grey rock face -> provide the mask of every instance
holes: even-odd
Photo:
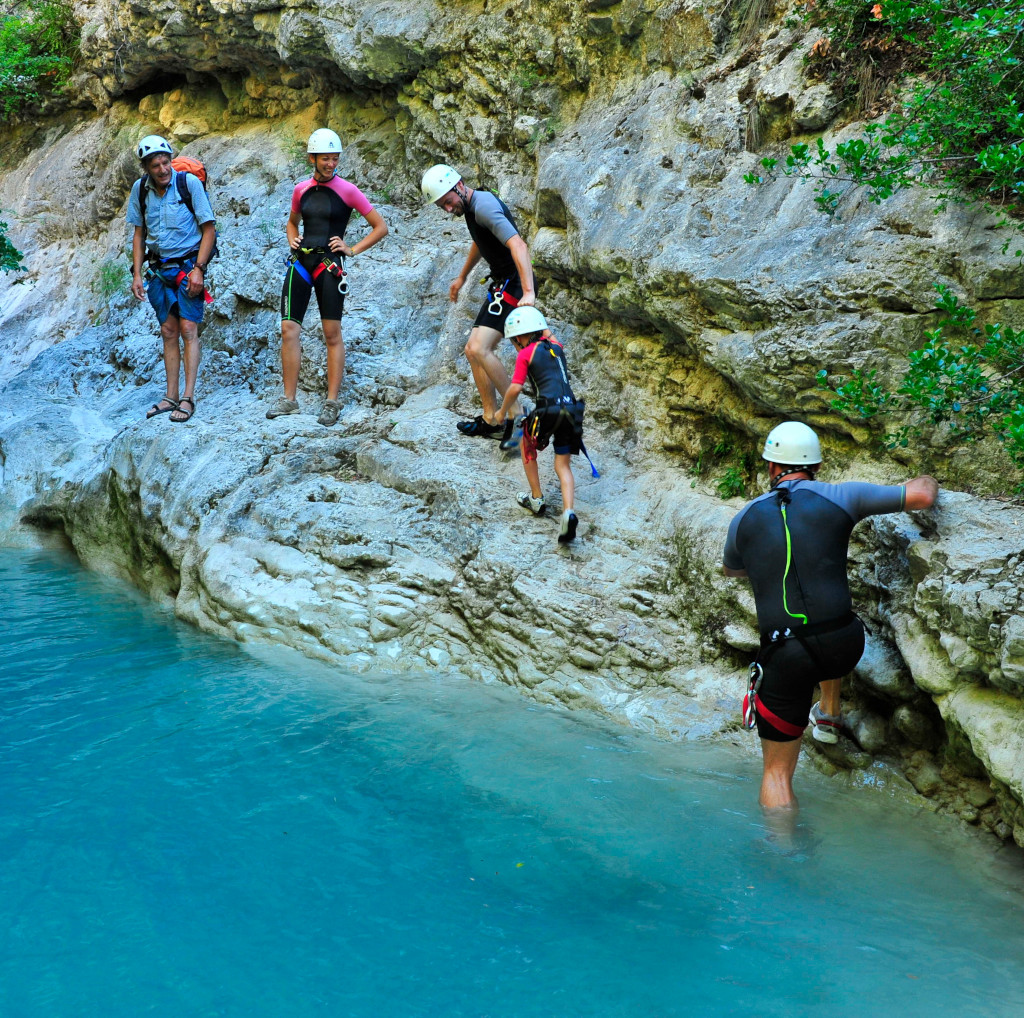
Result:
[[[507,681],[538,700],[597,709],[668,737],[700,738],[734,730],[756,627],[749,588],[718,573],[725,530],[742,501],[722,502],[704,465],[723,447],[756,455],[757,441],[778,419],[795,414],[823,430],[828,480],[901,481],[913,468],[878,458],[867,429],[836,417],[814,379],[819,366],[839,375],[870,361],[889,371],[929,326],[936,280],[963,292],[985,318],[1021,322],[1022,283],[986,218],[955,207],[936,217],[926,195],[907,193],[877,209],[851,194],[839,222],[816,218],[805,190],[784,179],[751,191],[741,177],[797,133],[825,128],[833,111],[827,88],[804,79],[805,38],[777,24],[741,47],[729,16],[695,3],[548,3],[467,18],[459,7],[430,0],[201,6],[100,2],[88,8],[76,101],[96,108],[18,129],[4,143],[0,206],[29,262],[25,277],[1,279],[0,529],[6,542],[37,540],[41,530],[59,530],[90,566],[125,576],[199,626],[239,640],[283,643],[347,668],[458,669],[486,681]],[[851,550],[852,589],[875,634],[846,692],[854,738],[830,764],[864,768],[874,753],[904,764],[917,789],[1008,838],[1024,828],[1022,549],[1024,513],[1015,506],[948,491],[935,511],[861,523]],[[469,246],[464,227],[420,206],[415,186],[422,168],[442,158],[461,167],[470,182],[497,187],[521,221],[541,284],[539,302],[566,343],[575,384],[588,403],[587,443],[603,477],[577,469],[580,540],[559,550],[552,521],[525,515],[514,503],[522,468],[486,442],[458,437],[454,422],[477,411],[461,350],[483,291],[473,281],[453,306],[446,291]],[[210,280],[217,299],[206,324],[197,416],[185,426],[140,417],[164,386],[153,316],[126,294],[124,213],[138,137],[154,129],[208,162],[223,251]],[[369,193],[393,229],[385,243],[354,262],[343,327],[349,358],[341,421],[329,432],[315,424],[325,385],[324,355],[310,312],[300,386],[301,415],[265,421],[266,404],[280,392],[277,310],[290,186],[304,174],[304,137],[325,122],[340,129],[346,148],[340,171]],[[924,455],[943,480],[984,491],[1000,468],[997,449],[958,459],[938,440]],[[558,507],[549,460],[541,457],[547,496]]]

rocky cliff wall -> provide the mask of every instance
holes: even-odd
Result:
[[[746,453],[776,420],[796,413],[824,431],[829,479],[901,480],[924,465],[953,487],[984,493],[1000,461],[991,449],[956,456],[938,440],[909,464],[879,457],[866,431],[833,415],[813,374],[899,357],[931,322],[933,280],[951,284],[987,316],[1021,324],[1022,279],[988,220],[956,208],[936,217],[924,195],[905,194],[878,208],[851,196],[839,222],[817,218],[806,190],[785,179],[753,193],[741,181],[763,150],[828,125],[837,110],[827,84],[807,79],[803,57],[812,41],[778,15],[759,25],[747,9],[664,0],[521,3],[356,2],[277,4],[235,3],[83,4],[83,60],[69,107],[15,130],[3,144],[0,202],[30,271],[0,284],[4,358],[0,366],[0,527],[8,543],[58,534],[91,566],[125,576],[199,626],[240,640],[283,642],[348,668],[457,669],[545,700],[604,711],[673,738],[733,733],[754,626],[749,589],[717,572],[726,526],[742,501],[722,502],[707,463]],[[1019,602],[1024,512],[1008,503],[947,491],[935,511],[862,523],[851,550],[855,597],[873,631],[846,702],[857,740],[815,757],[820,766],[899,786],[904,774],[930,802],[1024,845],[1024,631]],[[460,352],[482,292],[472,284],[454,306],[445,294],[466,250],[465,228],[418,204],[415,187],[423,167],[442,158],[460,165],[470,181],[496,187],[517,212],[534,254],[542,307],[555,321],[589,410],[588,445],[603,477],[578,476],[581,534],[573,549],[556,549],[552,522],[524,517],[514,503],[522,468],[453,430],[459,415],[473,413],[473,388]],[[195,418],[186,425],[140,419],[164,385],[152,313],[127,295],[124,212],[138,136],[156,130],[207,161],[221,238]],[[346,142],[341,171],[371,195],[393,230],[387,241],[354,263],[343,329],[349,354],[342,421],[331,431],[314,423],[324,383],[323,345],[311,327],[306,334],[300,417],[265,421],[264,408],[279,387],[278,302],[289,189],[303,173],[303,141],[311,129],[328,122]]]

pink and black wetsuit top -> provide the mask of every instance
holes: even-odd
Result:
[[[319,183],[313,178],[301,182],[294,187],[290,212],[302,214],[302,247],[327,249],[330,236],[344,237],[353,208],[365,217],[374,208],[366,197],[355,185],[336,175],[328,183]]]
[[[566,361],[562,345],[556,338],[546,337],[530,344],[518,352],[511,384],[523,385],[529,380],[533,385],[538,406],[560,405],[572,406],[576,401],[569,382]]]

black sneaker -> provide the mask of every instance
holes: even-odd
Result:
[[[477,415],[472,421],[459,421],[456,426],[458,431],[466,436],[475,437],[498,438],[502,434],[504,429],[503,425],[491,425],[485,421],[482,415]]]
[[[558,540],[559,543],[568,543],[573,541],[576,535],[578,523],[578,519],[575,513],[571,510],[565,510],[561,516],[560,529]]]
[[[513,418],[509,417],[506,420],[500,447],[502,451],[508,452],[518,450],[523,432],[521,424],[516,422]]]

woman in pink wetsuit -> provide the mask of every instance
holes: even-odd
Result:
[[[341,326],[345,287],[339,288],[341,262],[336,256],[350,258],[367,250],[388,235],[387,224],[357,187],[335,174],[341,151],[340,139],[332,130],[320,129],[312,133],[307,146],[309,162],[313,165],[313,176],[295,186],[286,230],[293,257],[285,276],[281,297],[282,367],[284,394],[266,414],[269,419],[298,412],[297,387],[301,356],[301,325],[312,294],[316,294],[327,350],[328,390],[319,423],[328,427],[336,423],[340,409],[338,398],[344,374],[345,354]],[[365,217],[372,230],[352,247],[345,243],[344,236],[353,208]]]

